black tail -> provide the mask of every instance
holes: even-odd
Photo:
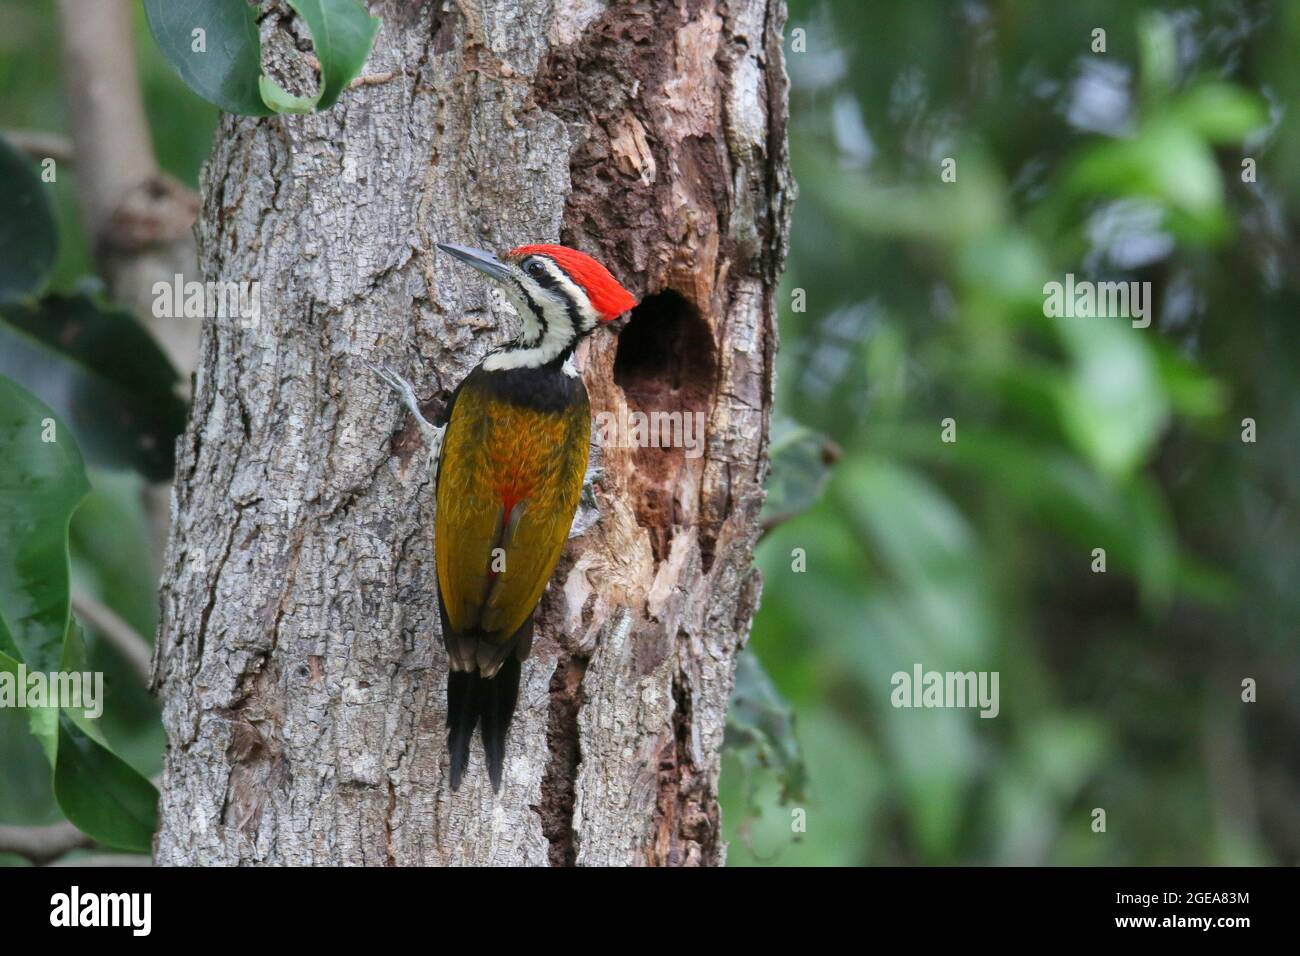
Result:
[[[451,784],[453,790],[458,789],[468,761],[471,739],[479,717],[480,677],[476,672],[449,671],[447,684],[448,702],[447,718]]]
[[[501,784],[507,734],[516,705],[522,664],[512,652],[507,657],[494,677],[480,680],[480,690],[481,728],[485,754],[489,775],[494,791],[499,792]]]
[[[475,726],[481,722],[484,749],[489,775],[494,791],[500,792],[507,734],[516,705],[521,671],[519,658],[511,652],[506,657],[496,675],[490,678],[481,677],[477,672],[450,671],[448,675],[448,745],[450,756],[451,789],[458,790],[468,761],[471,740]]]

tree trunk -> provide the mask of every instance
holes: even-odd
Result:
[[[746,637],[762,583],[751,564],[762,495],[776,338],[776,284],[784,255],[789,208],[782,0],[463,0],[429,3],[370,2],[384,23],[362,78],[327,114],[223,120],[204,179],[199,244],[206,278],[261,282],[260,320],[215,319],[204,330],[192,418],[180,451],[155,672],[165,697],[166,755],[157,861],[162,864],[720,864],[725,857],[715,788],[735,655]],[[499,795],[488,785],[477,735],[465,784],[454,794],[446,781],[445,671],[435,605],[434,501],[417,430],[366,361],[401,369],[434,407],[505,333],[480,277],[432,254],[436,239],[500,248],[555,239],[599,257],[642,302],[619,337],[599,329],[577,356],[596,410],[702,411],[708,429],[702,457],[679,448],[604,447],[591,527],[573,538],[541,604],[533,654],[526,662]],[[287,15],[276,14],[262,34],[297,30]]]

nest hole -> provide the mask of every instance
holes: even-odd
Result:
[[[666,290],[645,297],[632,311],[628,326],[621,331],[613,371],[614,381],[623,391],[630,405],[645,411],[706,410],[716,377],[716,348],[711,330],[696,308],[674,290]]]
[[[707,415],[717,377],[717,353],[712,331],[695,307],[676,291],[666,290],[645,297],[632,312],[628,325],[621,331],[613,371],[614,382],[622,390],[629,412],[678,416],[681,421]],[[657,560],[665,559],[674,531],[684,520],[673,498],[679,474],[687,459],[685,447],[638,447],[634,453],[636,469],[634,481],[637,521],[650,532],[653,552]],[[704,427],[699,427],[698,441],[704,442]]]

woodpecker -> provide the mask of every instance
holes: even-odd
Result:
[[[468,762],[473,731],[479,725],[491,786],[500,791],[507,733],[516,705],[521,668],[532,647],[534,612],[564,548],[580,498],[589,455],[591,413],[587,390],[572,361],[579,340],[632,308],[637,301],[599,262],[578,250],[551,244],[526,244],[501,255],[449,243],[437,243],[439,250],[496,281],[521,318],[522,332],[513,342],[492,352],[461,381],[437,423],[424,419],[412,385],[389,368],[374,369],[401,396],[421,429],[429,449],[437,506],[435,536],[436,575],[442,636],[449,658],[447,726],[451,789],[458,790]]]

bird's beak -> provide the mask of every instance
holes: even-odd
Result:
[[[447,243],[436,243],[439,249],[455,258],[497,280],[503,280],[509,277],[510,273],[509,267],[498,259],[495,254],[470,247]]]

